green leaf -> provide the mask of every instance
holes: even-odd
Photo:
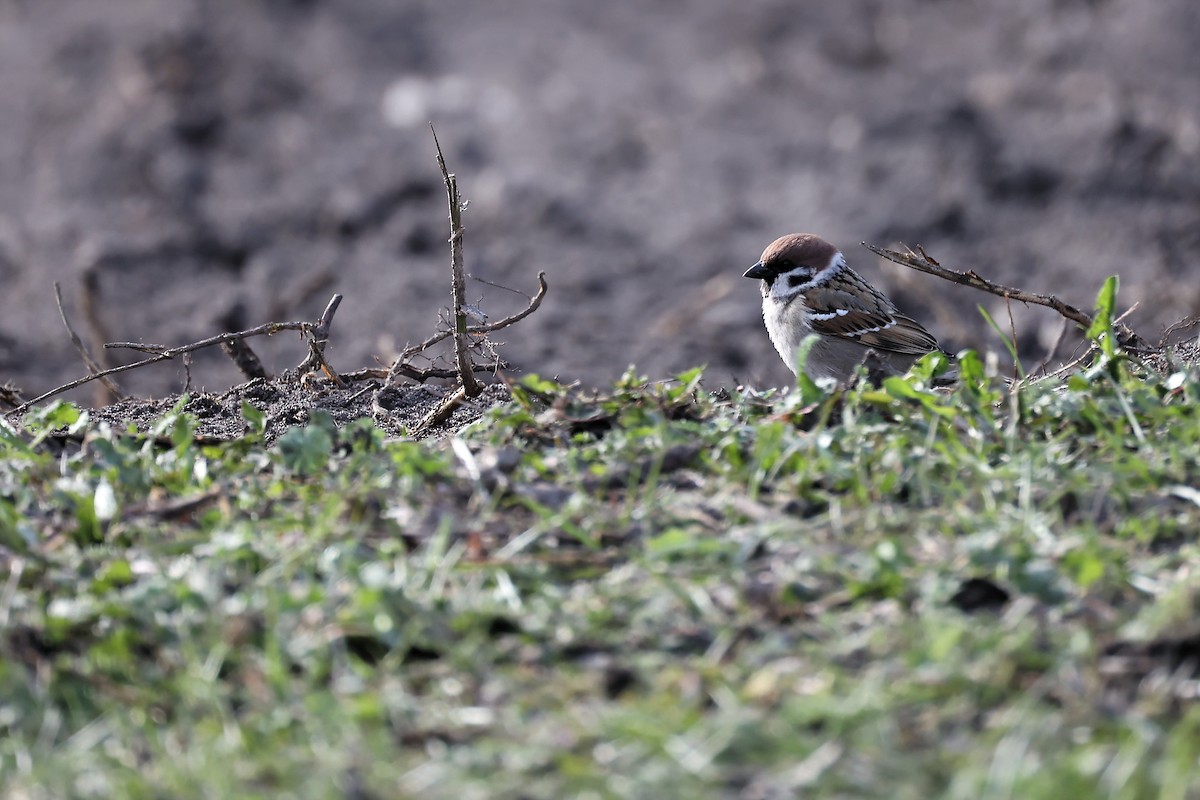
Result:
[[[949,419],[956,416],[957,412],[954,407],[945,405],[939,402],[939,396],[916,389],[906,378],[898,376],[891,376],[884,379],[882,388],[890,395],[895,398],[916,401],[930,411],[938,415]]]
[[[1106,359],[1113,359],[1116,354],[1115,338],[1113,334],[1113,321],[1119,280],[1117,275],[1113,275],[1106,279],[1097,297],[1096,304],[1096,313],[1092,323],[1086,334],[1091,339],[1100,347]]]
[[[333,437],[327,429],[319,425],[310,425],[303,428],[293,428],[280,437],[276,445],[279,462],[287,471],[303,475],[312,475],[325,470],[333,449]]]
[[[1097,297],[1096,304],[1098,313],[1106,314],[1111,319],[1115,313],[1117,292],[1120,278],[1116,275],[1112,275],[1106,279]]]
[[[795,360],[797,384],[800,394],[801,404],[808,405],[820,401],[825,397],[825,393],[807,373],[806,368],[812,349],[819,340],[818,335],[810,334],[802,341],[795,354]]]
[[[676,376],[677,385],[669,387],[667,393],[668,398],[674,401],[684,400],[695,392],[699,388],[705,367],[696,367],[685,371]]]
[[[261,437],[266,433],[267,421],[266,414],[255,406],[247,401],[243,400],[241,407],[241,415],[246,422],[250,434],[256,437]]]
[[[923,399],[922,393],[915,389],[905,378],[898,376],[891,376],[884,379],[883,384],[883,388],[892,396],[896,398],[920,401]]]
[[[0,416],[0,450],[6,457],[10,457],[14,454],[19,454],[28,458],[34,457],[35,453],[11,424]]]
[[[35,410],[25,415],[22,422],[24,427],[35,434],[30,446],[35,448],[54,432],[64,430],[69,434],[77,433],[79,429],[87,425],[89,417],[74,404],[62,401],[57,401],[47,407]]]
[[[958,361],[960,380],[964,385],[976,386],[987,382],[987,375],[983,361],[975,350],[969,349],[958,354]]]

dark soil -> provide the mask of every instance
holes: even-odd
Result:
[[[315,383],[302,383],[289,374],[282,379],[252,381],[219,394],[192,394],[182,409],[197,420],[196,437],[201,440],[228,441],[244,435],[248,430],[242,404],[252,405],[266,416],[264,438],[268,445],[290,428],[308,423],[314,411],[325,411],[339,425],[366,418],[373,418],[378,426],[391,436],[406,435],[415,430],[426,416],[443,401],[449,390],[439,386],[407,386],[379,391],[375,382],[336,388]],[[91,411],[92,421],[107,423],[121,430],[133,425],[145,433],[174,407],[175,399],[162,400],[126,400]],[[444,422],[429,429],[425,434],[434,437],[453,432],[476,420],[488,409],[509,399],[508,386],[493,383],[478,397],[460,403]]]
[[[1200,7],[1194,0],[1025,0],[1018,3],[851,0],[836,3],[700,0],[640,3],[432,0],[109,0],[103,3],[0,0],[0,377],[34,395],[83,372],[53,307],[52,281],[61,281],[77,326],[91,338],[178,344],[272,320],[316,318],[333,291],[345,295],[327,355],[338,370],[362,368],[433,331],[448,295],[445,200],[427,124],[433,120],[466,199],[466,262],[474,276],[531,294],[540,269],[552,285],[543,309],[502,335],[504,356],[523,370],[606,384],[632,362],[654,378],[707,362],[710,381],[780,382],[786,377],[761,327],[756,286],[739,276],[772,238],[795,229],[821,232],[949,346],[1000,347],[973,307],[980,302],[1007,325],[1008,312],[998,300],[877,262],[857,242],[923,244],[940,262],[1088,307],[1106,274],[1122,275],[1121,304],[1142,304],[1129,323],[1153,340],[1162,325],[1200,311]],[[1023,357],[1035,364],[1058,335],[1060,319],[1046,309],[1011,309]],[[171,396],[182,387],[182,369],[160,366],[120,376],[128,393]],[[192,380],[218,393],[242,380],[219,351],[197,354]],[[523,296],[474,281],[468,290],[494,320],[523,306]],[[275,371],[302,359],[304,341],[284,336],[261,352]]]

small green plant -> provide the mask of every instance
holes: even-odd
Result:
[[[1004,383],[974,351],[959,353],[957,385],[933,389],[943,359],[929,355],[907,375],[829,392],[799,376],[793,392],[709,391],[698,368],[656,383],[631,370],[610,389],[593,393],[530,375],[513,386],[513,401],[443,441],[389,440],[367,420],[339,428],[320,412],[267,446],[262,412],[245,407],[246,438],[200,446],[184,402],[145,435],[105,429],[68,404],[34,412],[23,430],[0,424],[0,793],[13,796],[230,796],[456,795],[492,796],[1187,797],[1197,755],[1189,636],[1180,621],[1194,617],[1196,590],[1187,577],[1200,554],[1196,467],[1200,460],[1200,369],[1184,364],[1161,376],[1122,354],[1115,330],[1116,280],[1101,290],[1092,331],[1097,361],[1066,379]]]

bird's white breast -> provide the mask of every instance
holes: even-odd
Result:
[[[786,302],[769,295],[763,298],[763,318],[771,341],[780,357],[791,370],[795,372],[797,349],[807,334],[812,331],[802,302]]]

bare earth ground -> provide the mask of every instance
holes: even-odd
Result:
[[[178,344],[272,320],[315,318],[333,291],[345,294],[328,356],[342,371],[367,366],[431,332],[448,297],[445,204],[427,125],[432,119],[466,198],[467,264],[474,276],[531,294],[537,270],[547,270],[551,290],[541,311],[505,333],[505,357],[523,370],[607,384],[631,362],[654,378],[707,362],[709,379],[777,383],[786,378],[761,329],[756,287],[739,276],[769,240],[790,230],[816,230],[842,246],[855,264],[954,347],[997,347],[973,307],[981,302],[1005,322],[1009,312],[994,299],[877,262],[857,242],[922,244],[942,262],[1088,307],[1106,274],[1122,275],[1122,304],[1141,303],[1130,322],[1146,336],[1200,309],[1200,9],[1195,0],[1023,0],[1014,3],[850,0],[828,4],[686,0],[650,4],[513,2],[488,5],[457,0],[110,0],[100,3],[0,0],[0,377],[33,395],[83,372],[55,311],[51,283],[60,280],[79,328],[103,339]],[[1058,334],[1059,318],[1043,309],[1013,308],[1022,355],[1036,362]],[[122,389],[138,395],[172,395],[182,386],[182,370],[161,366],[122,375]],[[194,382],[217,393],[242,380],[216,351],[197,355]],[[522,307],[524,297],[475,281],[468,290],[493,319]],[[303,341],[282,337],[261,351],[276,371],[301,359]]]
[[[196,437],[202,441],[229,441],[248,433],[248,423],[243,414],[243,404],[251,404],[265,416],[263,438],[269,445],[290,428],[309,423],[315,410],[326,412],[338,426],[360,419],[373,418],[378,426],[392,436],[403,435],[417,428],[426,415],[437,406],[446,394],[445,387],[429,385],[399,387],[376,394],[372,385],[339,388],[301,385],[289,376],[273,380],[256,380],[217,394],[203,394],[190,397],[181,409],[196,418]],[[176,402],[174,398],[163,400],[126,400],[92,411],[92,421],[108,423],[120,431],[132,425],[143,431],[150,431],[154,423],[172,410]],[[508,389],[504,384],[492,384],[478,397],[459,404],[445,422],[430,429],[427,434],[434,437],[455,431],[476,420],[489,408],[510,399]]]

